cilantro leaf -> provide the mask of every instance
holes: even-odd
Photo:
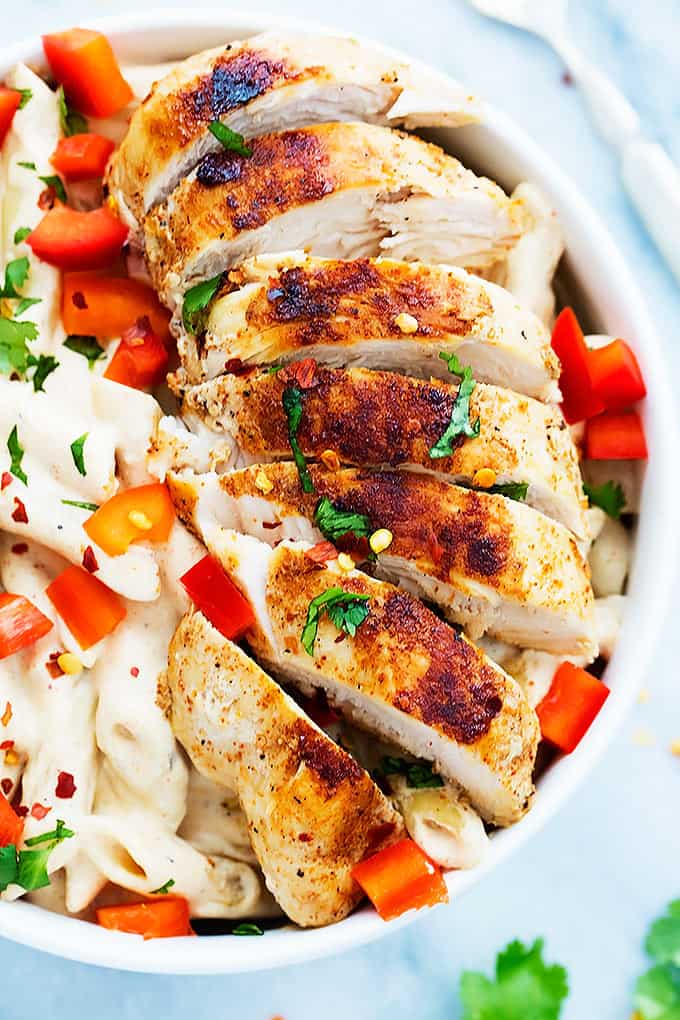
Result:
[[[285,387],[282,396],[283,409],[287,419],[289,441],[298,473],[303,492],[308,493],[314,492],[314,485],[308,470],[306,460],[297,440],[297,435],[303,413],[302,406],[301,391],[299,387],[295,385]]]
[[[249,922],[245,922],[237,925],[233,928],[231,934],[238,936],[260,936],[264,935],[263,930],[256,924]]]
[[[27,891],[33,891],[50,885],[47,869],[48,859],[53,849],[66,839],[74,836],[74,832],[66,827],[62,820],[58,820],[55,829],[24,841],[28,847],[40,846],[37,850],[32,849],[17,851],[16,846],[12,845],[0,848],[0,893],[11,883],[16,883]]]
[[[88,123],[84,116],[70,109],[65,96],[63,87],[60,86],[57,92],[61,131],[67,137],[77,134],[83,133],[88,131]]]
[[[528,483],[506,483],[494,485],[482,491],[492,494],[502,495],[517,501],[525,501],[528,490]]]
[[[97,511],[100,507],[98,504],[82,501],[63,499],[62,498],[61,503],[68,506],[84,509],[93,512]]]
[[[680,1020],[680,968],[670,963],[664,963],[652,968],[639,978],[636,984],[634,998],[634,1005],[642,1020]]]
[[[22,374],[26,371],[29,353],[27,344],[38,337],[38,329],[34,323],[24,321],[20,322],[0,316],[0,374],[10,375],[15,372]]]
[[[84,446],[89,434],[86,432],[71,443],[70,448],[74,464],[80,475],[84,477],[87,473],[84,460]]]
[[[25,451],[21,446],[19,440],[17,427],[15,424],[7,440],[7,448],[11,458],[10,472],[25,485],[28,485],[28,478],[21,466]]]
[[[184,326],[187,331],[195,335],[203,331],[205,324],[205,311],[221,285],[223,274],[219,274],[211,279],[198,284],[188,290],[185,294],[183,303],[182,316]]]
[[[21,299],[15,310],[15,318],[21,315],[31,307],[41,302],[42,298],[25,297]]]
[[[406,778],[408,786],[414,788],[438,788],[444,785],[442,778],[437,774],[433,772],[432,764],[427,762],[412,762],[400,757],[384,756],[381,761],[380,772],[384,775],[402,775]]]
[[[59,363],[53,356],[40,354],[37,358],[33,355],[29,355],[27,361],[28,365],[35,368],[32,378],[34,392],[44,391],[44,383],[48,376],[59,367]]]
[[[92,369],[97,360],[105,356],[105,351],[99,344],[94,336],[82,335],[69,335],[63,343],[66,348],[85,357],[88,361],[90,369]]]
[[[353,637],[357,629],[369,615],[368,596],[345,592],[342,588],[337,587],[329,589],[312,599],[309,605],[305,624],[301,637],[302,644],[308,654],[313,657],[314,653],[314,645],[318,631],[319,621],[324,611],[337,629]]]
[[[599,486],[591,486],[586,483],[583,484],[583,489],[591,506],[597,506],[614,519],[618,520],[626,503],[626,498],[621,485],[610,480]]]
[[[47,864],[52,850],[55,844],[35,850],[20,851],[18,855],[18,867],[16,883],[26,890],[33,891],[51,885],[47,871]]]
[[[242,156],[247,157],[252,156],[252,150],[245,142],[244,136],[231,129],[220,121],[216,120],[209,125],[209,130],[226,150],[233,151]]]
[[[57,820],[55,829],[40,834],[31,838],[25,840],[25,845],[31,847],[54,841],[60,842],[75,835],[73,831],[68,828],[63,820]]]
[[[16,90],[21,94],[21,97],[18,109],[21,110],[26,106],[33,96],[33,91],[28,88],[24,89],[20,89]]]
[[[429,451],[430,457],[434,459],[450,456],[453,452],[452,442],[461,435],[471,438],[478,436],[480,432],[480,422],[479,418],[474,424],[470,422],[469,411],[470,398],[477,382],[472,378],[472,369],[468,366],[462,366],[455,354],[448,355],[444,352],[440,352],[440,358],[446,361],[450,372],[461,379],[459,389],[452,408],[450,422],[443,434]]]
[[[32,228],[26,227],[19,227],[15,232],[13,240],[14,244],[17,245],[25,240],[32,232]]]
[[[658,962],[663,963],[670,962],[680,967],[680,898],[669,904],[666,914],[653,923],[646,938],[645,947],[649,955]]]
[[[537,939],[530,948],[518,941],[512,942],[497,956],[495,981],[479,973],[467,971],[463,973],[460,986],[461,999],[464,1007],[463,1020],[558,1020],[563,1002],[568,994],[567,974],[562,966],[545,964],[542,956],[543,940]]]
[[[67,196],[64,184],[60,176],[56,175],[39,176],[39,179],[49,188],[53,189],[56,196],[61,202],[66,203],[67,201]]]
[[[28,170],[37,171],[36,164],[32,161],[18,161],[17,165]]]
[[[4,892],[9,885],[16,882],[18,871],[17,851],[15,844],[10,844],[0,848],[0,893]]]
[[[352,534],[358,538],[371,536],[373,530],[369,516],[339,509],[335,506],[328,497],[324,496],[319,500],[314,513],[314,521],[325,538],[333,543],[345,535]]]
[[[152,891],[150,895],[166,895],[172,887],[176,884],[174,879],[170,878],[160,887]]]
[[[24,285],[28,276],[30,267],[29,261],[27,257],[23,256],[8,263],[5,269],[5,274],[3,287],[0,291],[0,297],[10,299],[15,299],[20,297],[19,292]]]

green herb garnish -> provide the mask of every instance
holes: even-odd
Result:
[[[206,310],[221,285],[223,274],[218,275],[191,288],[185,293],[182,312],[183,323],[186,330],[197,336],[205,327]]]
[[[47,869],[48,860],[52,851],[63,841],[74,836],[74,832],[66,827],[64,821],[58,820],[55,829],[24,841],[27,847],[40,847],[35,849],[17,851],[17,847],[11,844],[0,849],[0,892],[4,891],[9,884],[17,884],[27,891],[33,891],[50,885]]]
[[[567,972],[561,965],[547,965],[542,958],[543,940],[538,938],[530,948],[517,941],[512,942],[497,956],[495,978],[491,979],[480,973],[467,971],[463,973],[460,985],[460,994],[464,1010],[462,1020],[545,1020],[558,1020],[564,1001],[568,994]]]
[[[242,156],[249,157],[252,155],[252,149],[246,144],[243,136],[228,127],[220,121],[213,121],[209,126],[209,130],[226,150],[233,151]]]
[[[301,390],[297,385],[290,385],[285,388],[282,395],[282,404],[287,420],[289,442],[298,473],[303,492],[308,494],[314,492],[314,486],[307,465],[306,459],[300,448],[297,437],[303,411],[302,412]]]
[[[100,507],[98,504],[82,501],[63,499],[60,502],[65,505],[83,509],[93,512],[97,511]]]
[[[20,93],[21,97],[18,109],[21,110],[26,106],[33,96],[33,91],[27,87],[26,89],[18,89],[17,91]]]
[[[449,355],[441,351],[439,357],[446,361],[450,372],[461,379],[458,392],[451,411],[451,420],[445,431],[434,446],[429,451],[430,457],[434,459],[451,456],[453,452],[452,442],[461,435],[471,438],[478,436],[480,432],[480,422],[479,417],[473,425],[470,420],[470,397],[476,385],[470,366],[462,366],[455,354]]]
[[[264,935],[263,930],[256,924],[248,922],[244,922],[239,924],[233,928],[231,934],[238,936],[260,936]]]
[[[655,965],[638,979],[635,990],[635,1007],[643,1020],[677,1020],[680,1015],[680,899],[669,903],[666,914],[654,922],[651,926],[645,942],[645,948]]]
[[[319,500],[314,513],[314,522],[328,541],[334,542],[348,534],[352,534],[358,538],[367,537],[374,531],[368,516],[336,508],[329,498],[325,496]]]
[[[174,879],[171,878],[166,881],[166,883],[157,889],[153,890],[151,894],[154,895],[166,895],[172,887],[176,884]]]
[[[501,495],[517,501],[522,501],[526,500],[528,489],[528,483],[507,483],[494,485],[486,489],[482,490],[487,493]]]
[[[63,87],[60,86],[57,92],[61,131],[66,137],[87,132],[88,128],[88,123],[84,116],[70,109],[65,96]]]
[[[50,374],[56,370],[59,366],[59,362],[53,356],[40,354],[37,358],[33,355],[29,354],[27,360],[29,367],[34,367],[35,370],[32,376],[33,387],[35,392],[44,391],[44,383]]]
[[[0,292],[0,297],[10,299],[17,299],[21,297],[19,292],[24,285],[28,276],[30,267],[29,261],[27,257],[23,256],[9,262],[5,269],[4,283]]]
[[[31,161],[18,161],[17,165],[23,168],[33,171],[38,171],[35,163]]]
[[[15,424],[7,440],[7,448],[11,458],[10,471],[13,475],[25,485],[28,485],[28,478],[21,465],[25,452],[19,441],[17,427]]]
[[[67,196],[64,184],[60,176],[56,175],[39,176],[39,180],[43,182],[47,187],[53,189],[57,198],[63,203],[67,203]]]
[[[357,629],[369,615],[368,595],[349,593],[340,588],[331,588],[311,600],[309,605],[305,625],[302,632],[301,639],[304,648],[310,656],[314,656],[314,645],[317,635],[320,618],[325,613],[337,629],[353,637]]]
[[[82,335],[69,335],[62,344],[68,349],[86,358],[88,361],[90,369],[92,369],[97,360],[105,356],[105,351],[99,344],[94,336]]]
[[[84,458],[84,446],[89,434],[86,432],[75,440],[70,446],[70,448],[74,464],[81,476],[86,476],[87,472],[85,467]]]
[[[20,322],[0,316],[0,374],[11,375],[16,372],[20,375],[24,374],[28,366],[28,360],[29,356],[28,343],[36,339],[38,335],[38,329],[34,323],[25,321]]]
[[[432,764],[425,762],[412,762],[400,757],[386,756],[382,758],[379,773],[387,776],[396,774],[405,776],[409,787],[418,788],[441,788],[444,784],[442,778],[437,774],[433,772]]]
[[[15,317],[20,316],[31,307],[41,302],[42,298],[25,297],[20,300],[15,311]]]
[[[32,228],[24,227],[19,227],[15,232],[13,240],[15,245],[16,245],[24,241],[32,232]]]
[[[582,486],[591,506],[597,506],[615,520],[619,519],[626,503],[626,498],[621,485],[610,480],[599,486],[591,486],[586,483]]]

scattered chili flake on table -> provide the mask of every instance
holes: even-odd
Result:
[[[73,775],[63,771],[58,773],[57,782],[55,790],[55,797],[62,799],[68,799],[72,798],[77,788],[75,784]]]
[[[0,479],[0,491],[8,487],[12,482],[12,476],[8,471],[4,471]]]
[[[7,726],[11,720],[13,712],[11,704],[8,700],[3,714],[0,720],[3,726]]]
[[[99,567],[94,551],[91,545],[88,545],[84,551],[82,559],[82,565],[88,572],[93,573],[97,571]]]
[[[46,807],[36,802],[33,805],[30,811],[31,816],[38,821],[43,820],[52,809],[51,807]]]
[[[24,503],[17,497],[14,497],[15,508],[11,515],[13,520],[18,523],[28,523],[28,517]]]
[[[29,548],[27,543],[22,542],[13,544],[11,548],[12,553],[19,555],[25,554]]]

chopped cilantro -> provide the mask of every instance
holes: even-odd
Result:
[[[234,131],[220,121],[213,121],[209,126],[210,131],[226,150],[233,151],[242,156],[249,157],[252,155],[252,149],[246,144],[243,136],[237,132]]]
[[[495,978],[491,979],[480,973],[467,971],[463,973],[460,986],[460,994],[464,1009],[463,1020],[553,1020],[559,1020],[563,1002],[568,994],[567,974],[562,966],[545,964],[542,956],[543,940],[538,939],[529,948],[518,941],[512,942],[497,956]]]
[[[37,358],[29,354],[27,361],[29,366],[34,368],[35,370],[32,376],[32,381],[35,392],[44,391],[44,383],[50,374],[56,370],[59,366],[59,362],[53,356],[40,354]]]
[[[406,778],[408,786],[414,788],[438,788],[444,785],[442,778],[437,774],[433,772],[432,764],[425,762],[412,762],[400,757],[384,756],[381,762],[379,773],[387,776],[396,774],[402,775]]]
[[[10,299],[16,299],[21,296],[19,292],[24,285],[28,276],[30,267],[29,261],[27,257],[23,256],[8,263],[5,269],[4,283],[0,293],[0,297]]]
[[[256,924],[249,922],[243,922],[235,926],[230,934],[238,936],[262,936],[264,933],[262,929]]]
[[[27,344],[38,337],[38,329],[34,323],[25,321],[20,322],[0,316],[0,374],[11,375],[16,372],[21,375],[25,372],[28,364],[29,351]]]
[[[66,100],[63,87],[60,86],[57,92],[60,120],[61,131],[66,137],[87,132],[88,128],[87,120],[80,114],[71,110]]]
[[[220,287],[224,274],[220,274],[191,288],[185,293],[182,312],[182,318],[185,329],[196,336],[205,329],[205,311]]]
[[[312,599],[309,605],[305,625],[302,632],[301,639],[304,648],[310,656],[314,656],[314,645],[317,635],[319,621],[324,611],[337,629],[353,637],[357,629],[369,615],[368,595],[349,593],[340,588],[331,588]]]
[[[26,227],[19,227],[15,232],[13,240],[15,245],[16,245],[24,241],[32,232],[32,228]]]
[[[49,188],[53,189],[56,196],[61,202],[66,203],[67,201],[67,196],[64,184],[60,176],[56,175],[39,176],[39,179]]]
[[[33,97],[33,92],[30,88],[16,90],[20,93],[21,97],[18,109],[20,110],[24,108]]]
[[[17,851],[16,846],[12,845],[0,848],[0,892],[4,891],[10,883],[17,884],[27,891],[33,891],[48,886],[50,882],[47,870],[48,859],[53,849],[66,839],[74,836],[74,832],[66,827],[64,821],[58,820],[55,829],[24,841],[27,847],[40,847],[35,849]]]
[[[325,496],[318,501],[314,514],[314,521],[325,538],[333,542],[350,533],[359,538],[370,536],[374,529],[368,516],[336,508],[329,498]]]
[[[84,446],[89,434],[86,432],[71,443],[70,448],[74,464],[81,476],[86,476],[87,473],[84,461]]]
[[[18,161],[17,165],[23,168],[33,171],[38,171],[35,163],[31,161]]]
[[[174,879],[171,878],[166,881],[164,885],[152,891],[151,895],[166,895],[172,887],[176,884]]]
[[[278,373],[284,368],[283,364],[276,363],[267,367],[266,372],[269,375],[273,375]]]
[[[28,485],[28,478],[21,465],[25,452],[19,441],[17,427],[15,424],[7,440],[7,448],[11,458],[10,472],[25,485]]]
[[[301,389],[295,385],[290,385],[285,388],[282,395],[282,406],[287,419],[289,441],[298,473],[303,492],[308,493],[314,492],[314,486],[307,466],[306,459],[300,448],[297,438],[298,431],[302,417]]]
[[[16,845],[11,844],[0,847],[0,892],[2,892],[11,884],[16,881],[18,867]]]
[[[669,904],[665,915],[655,921],[651,926],[645,942],[646,951],[655,962],[654,966],[638,979],[635,990],[635,1007],[642,1020],[676,1020],[680,1015],[680,900],[675,900]]]
[[[472,378],[472,369],[468,366],[462,366],[455,354],[448,355],[441,351],[440,358],[446,361],[450,372],[461,379],[458,393],[454,401],[451,413],[451,420],[445,431],[428,453],[434,459],[451,456],[453,452],[452,442],[461,435],[471,438],[478,436],[480,432],[480,422],[478,418],[474,424],[470,422],[469,410],[470,398],[477,382]]]
[[[31,307],[39,303],[43,300],[39,298],[26,297],[21,299],[15,310],[15,317],[20,316]]]
[[[60,502],[65,505],[83,509],[93,512],[97,511],[100,508],[98,504],[82,501],[63,499]]]
[[[99,344],[94,336],[82,335],[69,335],[62,344],[68,349],[85,357],[88,361],[90,369],[92,369],[97,360],[105,356],[105,351]]]
[[[590,505],[598,507],[615,520],[619,519],[626,503],[626,498],[621,485],[610,480],[599,486],[591,486],[586,483],[583,484],[583,489],[588,499]]]
[[[502,495],[517,501],[522,501],[526,500],[528,489],[528,483],[506,483],[494,485],[482,491],[492,494]]]

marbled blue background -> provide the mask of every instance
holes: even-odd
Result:
[[[639,945],[647,924],[671,897],[680,895],[680,760],[669,755],[669,743],[680,736],[679,686],[680,632],[672,609],[661,646],[649,649],[649,703],[638,707],[587,784],[538,838],[461,901],[424,917],[406,931],[343,957],[292,969],[238,978],[163,978],[104,971],[54,959],[0,940],[1,1020],[97,1018],[101,1020],[139,1020],[146,1017],[268,1020],[276,1014],[294,1020],[452,1020],[459,1016],[455,990],[462,968],[490,968],[496,949],[514,937],[546,936],[549,956],[568,965],[573,989],[564,1020],[620,1020],[629,1016],[632,983],[645,964]],[[614,158],[593,133],[577,92],[561,83],[561,63],[539,41],[479,18],[460,0],[420,0],[416,3],[345,0],[340,4],[313,0],[291,0],[286,4],[248,0],[248,9],[307,16],[380,38],[448,70],[521,121],[567,171],[602,214],[633,267],[650,304],[677,378],[680,292],[642,230],[619,185]],[[678,59],[679,1],[672,0],[578,0],[571,5],[574,37],[614,78],[637,105],[650,131],[680,159],[680,63]],[[3,43],[87,17],[140,9],[132,0],[3,0]],[[631,737],[642,726],[656,737],[655,747],[639,747]]]

